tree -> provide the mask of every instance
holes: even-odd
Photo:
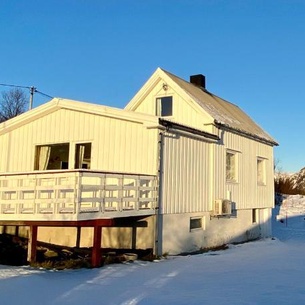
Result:
[[[28,103],[28,99],[24,91],[18,88],[15,88],[8,91],[6,91],[2,92],[2,98],[0,102],[0,123],[17,116],[21,114],[26,111],[26,106]]]

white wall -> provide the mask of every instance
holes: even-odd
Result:
[[[226,131],[221,133],[221,145],[215,147],[215,173],[217,173],[218,177],[215,181],[215,198],[222,198],[229,199],[236,203],[236,207],[239,209],[272,207],[274,206],[274,194],[273,147],[233,133]],[[226,162],[225,158],[227,149],[229,149],[236,152],[237,158],[237,182],[235,183],[226,182]],[[259,185],[257,181],[257,157],[264,158],[266,167],[266,185]]]
[[[0,172],[30,171],[34,170],[35,150],[36,145],[63,143],[70,143],[70,153],[73,155],[75,144],[81,142],[92,142],[91,169],[110,171],[117,171],[148,174],[156,174],[158,133],[157,129],[146,129],[145,122],[141,123],[133,122],[117,118],[107,117],[76,111],[65,109],[61,109],[37,119],[36,119],[5,134],[0,136],[1,151]],[[69,164],[73,168],[74,164]]]
[[[175,90],[169,83],[166,92],[163,88],[164,80],[160,79],[152,90],[148,92],[146,96],[142,97],[141,103],[136,107],[132,108],[133,111],[147,114],[156,115],[156,99],[160,97],[169,96],[173,96],[173,115],[169,117],[163,117],[167,119],[195,128],[209,132],[213,131],[212,130],[212,126],[208,124],[213,122],[213,118],[209,115],[203,111],[201,107],[195,103],[191,101],[187,95],[182,95],[178,94],[176,88]],[[175,85],[173,82],[173,86]]]
[[[163,146],[162,151],[163,155],[162,174],[162,184],[161,188],[162,194],[162,204],[161,211],[166,214],[170,213],[172,214],[190,212],[210,211],[211,199],[211,188],[212,183],[211,174],[211,164],[212,160],[210,154],[210,146],[215,145],[200,139],[188,137],[178,133],[173,133],[167,132],[163,137]]]
[[[171,214],[163,215],[163,223],[162,248],[160,248],[161,253],[175,254],[196,251],[202,248],[204,249],[216,247],[229,243],[238,242],[242,242],[259,238],[270,237],[271,235],[270,219],[271,215],[271,209],[265,209],[259,210],[259,219],[257,223],[252,223],[252,209],[250,209],[237,211],[237,216],[228,218],[229,217],[216,217],[210,218],[209,213],[195,213]],[[203,228],[190,231],[190,217],[203,217]],[[263,214],[267,217],[262,217]]]

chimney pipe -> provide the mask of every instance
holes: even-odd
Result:
[[[205,76],[201,74],[196,74],[198,75],[191,75],[190,78],[190,83],[191,83],[199,87],[201,87],[205,89],[206,87]]]

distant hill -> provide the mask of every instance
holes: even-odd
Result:
[[[292,195],[299,194],[305,195],[305,167],[298,172],[293,174],[281,173],[276,173],[275,176],[275,192],[283,194],[288,194]]]

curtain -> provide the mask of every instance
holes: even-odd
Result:
[[[48,165],[51,151],[51,147],[49,146],[42,146],[40,147],[39,156],[39,170],[46,170]]]
[[[78,148],[78,168],[82,168],[82,166],[84,159],[85,149],[85,145],[79,145]]]

